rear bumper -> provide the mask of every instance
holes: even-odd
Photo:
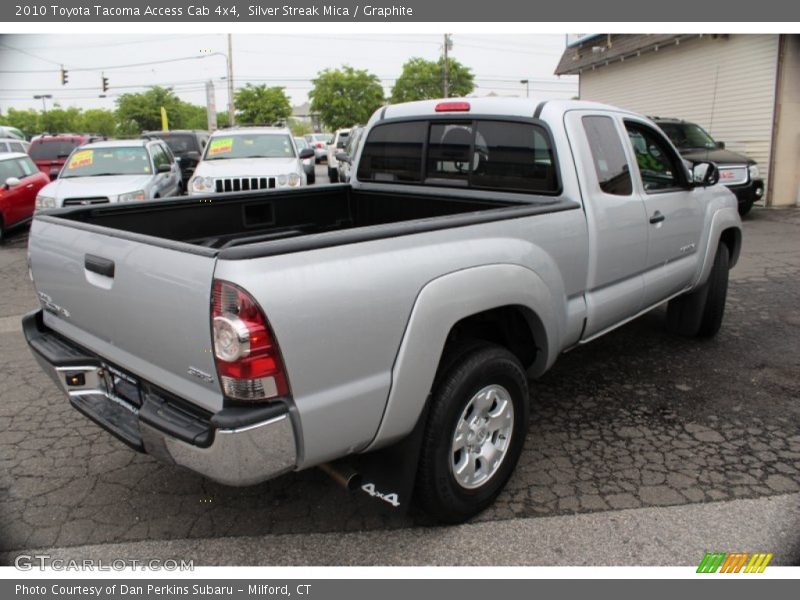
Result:
[[[228,408],[213,414],[204,413],[187,402],[168,393],[147,382],[138,380],[52,331],[43,323],[42,310],[27,314],[23,319],[23,331],[34,356],[42,368],[65,393],[73,407],[137,451],[148,453],[168,463],[182,466],[223,484],[234,486],[252,485],[267,480],[294,469],[297,461],[296,441],[287,405],[279,402],[255,408]]]

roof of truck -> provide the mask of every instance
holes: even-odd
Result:
[[[631,112],[624,109],[600,103],[576,100],[549,100],[530,98],[467,97],[428,100],[390,105],[376,111],[370,120],[370,124],[383,119],[400,118],[441,114],[448,114],[456,118],[479,114],[484,115],[510,116],[521,117],[533,117],[537,112],[542,113],[546,107],[548,113],[556,112],[561,113],[571,110],[582,109],[623,112]],[[465,103],[469,105],[469,110],[437,112],[436,106],[443,103]]]

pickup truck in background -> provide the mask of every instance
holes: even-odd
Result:
[[[703,162],[688,167],[661,131],[646,118],[607,105],[573,101],[473,98],[417,102],[380,108],[370,120],[352,166],[351,184],[194,197],[133,205],[76,207],[36,214],[30,233],[29,263],[42,309],[26,316],[22,325],[33,354],[77,409],[135,449],[229,485],[252,485],[288,472],[316,467],[390,505],[405,507],[413,496],[424,511],[444,522],[461,522],[487,507],[502,490],[520,457],[528,426],[530,382],[548,370],[561,352],[589,341],[668,301],[667,330],[686,336],[714,336],[722,323],[729,271],[741,249],[741,224],[734,195],[720,184],[714,164]]]

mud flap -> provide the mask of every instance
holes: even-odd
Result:
[[[427,422],[428,408],[427,404],[411,433],[401,440],[392,445],[366,454],[350,456],[341,461],[358,472],[358,479],[354,488],[354,493],[364,494],[376,500],[391,512],[404,514],[411,504],[425,426]]]

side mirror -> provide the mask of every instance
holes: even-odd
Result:
[[[351,159],[349,155],[345,152],[341,151],[336,153],[335,157],[338,161],[343,162],[345,162],[349,164],[351,163]]]
[[[21,183],[20,179],[12,176],[13,177],[8,177],[5,182],[5,185],[6,189],[10,189],[17,186]]]
[[[345,146],[345,141],[341,140],[336,144],[337,149],[343,149]]]
[[[157,166],[156,172],[159,173],[170,173],[172,170],[172,166],[169,164],[161,164]]]
[[[715,144],[717,149],[725,149],[725,142],[723,141],[717,141]]]
[[[196,151],[189,151],[184,154],[184,159],[190,159],[195,161],[199,161],[200,159],[200,152]]]
[[[692,168],[692,183],[694,187],[700,187],[713,186],[719,182],[720,175],[717,167],[713,162],[701,162],[695,163]]]
[[[50,179],[53,180],[57,179],[61,171],[57,168],[54,169],[51,169],[49,172]]]
[[[315,156],[315,153],[313,149],[309,148],[303,148],[299,153],[299,158],[303,160],[311,158]]]

